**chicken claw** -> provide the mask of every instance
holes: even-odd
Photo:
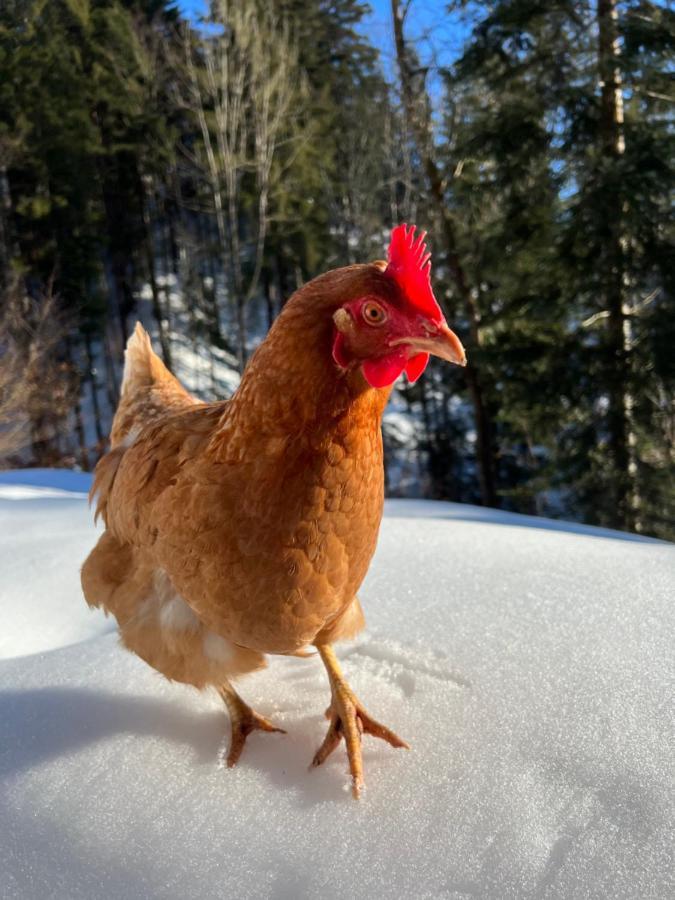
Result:
[[[331,686],[332,700],[325,714],[330,721],[325,739],[312,760],[312,768],[321,765],[339,744],[342,737],[345,739],[352,782],[352,794],[358,800],[363,786],[363,771],[361,747],[361,735],[365,733],[386,741],[394,747],[409,749],[409,745],[392,731],[371,717],[366,711],[344,678],[333,650],[329,645],[319,645],[317,648],[326,668]]]
[[[247,738],[250,733],[256,730],[286,734],[285,730],[275,726],[269,720],[257,713],[243,701],[229,683],[218,690],[228,709],[231,726],[231,738],[229,750],[226,759],[227,768],[231,768],[236,765],[241,755]]]

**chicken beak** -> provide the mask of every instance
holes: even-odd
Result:
[[[463,367],[466,366],[466,356],[465,351],[461,342],[455,333],[444,322],[436,338],[432,340],[432,347],[428,350],[432,354]]]
[[[409,337],[399,343],[404,343],[416,353],[428,353],[460,366],[466,366],[466,355],[462,343],[454,332],[444,322],[437,326],[436,333],[421,337]]]

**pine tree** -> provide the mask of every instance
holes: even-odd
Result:
[[[672,18],[665,10],[648,4],[582,6],[565,2],[542,5],[506,0],[487,7],[448,81],[452,92],[461,91],[461,115],[453,120],[449,138],[465,160],[453,184],[453,201],[473,209],[477,241],[471,254],[485,274],[478,303],[494,354],[492,366],[501,396],[501,455],[518,463],[508,480],[531,482],[521,499],[541,497],[545,487],[556,489],[558,510],[604,524],[666,533],[667,506],[672,510],[672,456],[666,451],[669,422],[665,367],[663,381],[650,375],[664,357],[646,336],[667,326],[672,318],[672,279],[666,259],[672,258],[672,235],[667,226],[669,202],[656,184],[672,184],[672,120],[667,117],[662,87]],[[518,443],[531,450],[518,462]],[[624,51],[616,41],[618,34],[624,34]]]

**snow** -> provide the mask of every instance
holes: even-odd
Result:
[[[289,734],[253,734],[237,770],[222,770],[216,765],[227,722],[218,697],[168,683],[119,646],[110,622],[86,607],[79,590],[78,567],[97,536],[82,492],[86,477],[55,473],[0,475],[0,610],[0,866],[3,900],[34,898],[364,898],[664,898],[673,896],[672,666],[675,546],[633,536],[450,504],[395,500],[388,504],[377,555],[361,593],[370,631],[339,650],[346,674],[371,713],[412,743],[408,753],[366,737],[363,748],[367,789],[358,804],[349,796],[344,751],[310,773],[307,766],[324,734],[328,687],[318,659],[273,659],[269,668],[240,682],[244,697]]]

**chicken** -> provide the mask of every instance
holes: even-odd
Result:
[[[368,713],[343,676],[331,644],[354,636],[365,625],[357,593],[374,553],[383,509],[383,463],[381,419],[393,383],[404,370],[412,382],[421,375],[431,354],[464,366],[463,346],[446,323],[430,286],[430,255],[414,228],[401,225],[392,231],[388,260],[329,271],[300,288],[290,299],[252,358],[231,401],[207,404],[193,400],[152,351],[147,333],[138,325],[127,346],[121,398],[111,431],[111,450],[97,465],[92,492],[106,528],[81,570],[86,602],[116,616],[123,644],[168,678],[200,688],[215,686],[229,710],[231,733],[227,765],[235,765],[252,730],[282,731],[247,705],[233,688],[233,680],[264,666],[266,654],[303,655],[312,644],[324,662],[331,688],[328,731],[312,762],[318,766],[345,739],[354,796],[362,787],[361,733],[365,732],[401,748],[407,744]]]

